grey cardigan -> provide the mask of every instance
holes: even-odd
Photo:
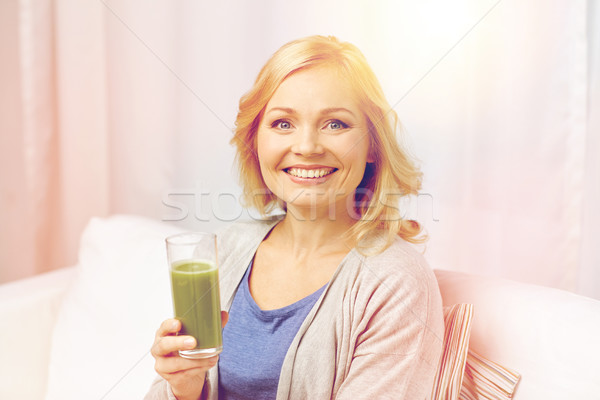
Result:
[[[291,344],[282,365],[276,400],[337,399],[398,399],[416,400],[429,398],[442,349],[443,335],[443,319],[441,298],[435,276],[420,253],[398,237],[391,246],[378,255],[365,257],[355,249],[351,250],[341,262],[325,290],[308,315]],[[260,243],[278,221],[239,222],[218,233],[222,309],[229,310],[238,286]],[[149,400],[174,399],[167,382],[158,376],[145,398]],[[205,390],[210,400],[218,400],[218,367],[207,372]]]

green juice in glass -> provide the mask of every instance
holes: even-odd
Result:
[[[222,348],[222,333],[218,270],[215,264],[207,260],[192,259],[173,262],[171,268],[171,281],[175,318],[181,321],[182,325],[179,335],[191,335],[196,339],[197,343],[196,349],[180,351],[180,356],[188,358],[199,358],[210,357],[221,352]]]

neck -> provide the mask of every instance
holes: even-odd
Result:
[[[351,216],[346,213],[330,213],[329,210],[321,211],[313,208],[307,209],[292,208],[288,208],[286,215],[278,227],[278,233],[284,241],[286,247],[290,248],[292,255],[298,256],[302,253],[308,253],[312,254],[341,252],[346,253],[352,249],[355,244],[352,238],[345,237],[345,234],[356,221]]]

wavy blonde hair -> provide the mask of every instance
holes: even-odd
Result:
[[[322,65],[333,66],[350,82],[360,107],[366,117],[370,141],[370,150],[374,162],[367,164],[363,178],[354,195],[355,211],[358,219],[347,234],[358,242],[373,232],[382,230],[387,233],[387,241],[382,250],[388,247],[397,235],[410,242],[418,243],[426,239],[421,233],[421,226],[415,221],[403,219],[395,202],[388,201],[391,194],[396,200],[400,197],[418,194],[421,184],[422,174],[408,155],[400,146],[396,138],[397,115],[387,102],[377,79],[360,50],[353,45],[331,36],[311,36],[287,43],[274,53],[261,70],[252,88],[240,100],[234,136],[230,142],[237,148],[236,160],[239,166],[240,176],[245,204],[256,208],[264,216],[278,207],[285,209],[285,205],[267,187],[263,180],[257,155],[256,136],[266,105],[282,82],[297,71]]]

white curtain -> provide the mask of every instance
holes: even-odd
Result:
[[[9,0],[1,6],[14,9],[19,17],[11,19],[18,43],[7,46],[12,58],[1,78],[14,85],[1,98],[19,99],[19,110],[3,111],[15,121],[2,123],[2,157],[12,168],[2,168],[2,211],[0,276],[3,281],[76,261],[77,237],[89,216],[131,212],[178,223],[190,228],[210,230],[239,218],[252,218],[237,202],[239,191],[230,140],[239,97],[250,87],[260,67],[279,46],[292,39],[312,34],[331,34],[355,44],[365,53],[402,121],[407,142],[420,161],[426,177],[422,195],[407,204],[407,212],[425,225],[430,237],[425,253],[433,267],[502,277],[561,288],[600,298],[600,214],[595,205],[600,201],[599,43],[599,8],[596,1],[546,2],[541,0],[515,1],[397,1],[351,2],[311,0],[295,4],[277,1],[207,3],[199,2],[87,1],[45,0],[45,12],[23,0]],[[41,261],[26,260],[15,249],[29,246]],[[33,236],[52,239],[50,249],[30,241]],[[46,115],[31,114],[40,101],[47,101]],[[28,263],[27,272],[16,272],[16,262]],[[33,15],[40,15],[45,24],[33,24]],[[43,264],[58,249],[61,257]],[[32,156],[32,151],[44,153],[49,160]],[[53,228],[37,228],[43,222]],[[31,62],[32,56],[45,62]]]

